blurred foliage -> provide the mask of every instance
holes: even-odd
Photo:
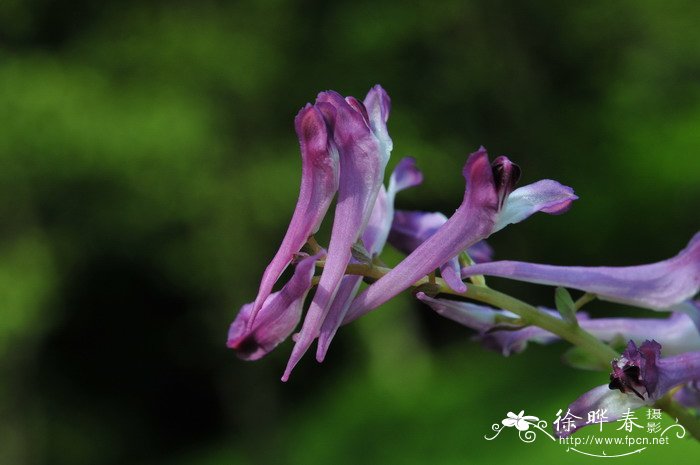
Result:
[[[314,1],[250,0],[241,2],[6,0],[0,3],[0,318],[0,464],[139,463],[476,463],[564,459],[561,449],[486,442],[481,438],[506,410],[520,409],[547,416],[602,379],[600,374],[577,372],[559,365],[560,346],[534,349],[508,360],[470,343],[468,332],[432,314],[405,296],[341,332],[323,367],[304,360],[288,386],[278,382],[290,344],[256,364],[241,363],[223,347],[227,326],[241,304],[252,299],[261,273],[278,244],[294,205],[300,168],[292,121],[296,110],[325,88],[359,96],[379,81],[392,95],[393,166],[401,156],[414,155],[427,176],[424,185],[399,196],[399,207],[453,211],[464,191],[460,170],[467,153],[483,143],[493,154],[507,153],[524,168],[524,183],[548,176],[575,187],[582,200],[563,217],[537,216],[492,238],[498,257],[576,264],[633,264],[674,255],[699,228],[700,172],[700,4],[692,1],[591,1],[583,5],[552,1]],[[688,441],[646,453],[648,457],[668,460],[697,453],[700,447]],[[532,302],[552,304],[551,289],[497,283]]]

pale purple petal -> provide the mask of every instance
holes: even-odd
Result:
[[[372,256],[376,255],[382,250],[388,236],[387,217],[393,214],[393,201],[391,206],[389,203],[389,197],[386,190],[382,184],[376,198],[374,207],[371,213],[370,218],[362,234],[362,242],[368,253]]]
[[[382,185],[367,226],[362,236],[364,246],[372,256],[380,254],[386,242],[394,215],[394,199],[397,192],[420,184],[423,178],[415,163],[414,159],[408,157],[401,160],[395,168],[390,177],[388,193]],[[318,340],[318,345],[316,358],[320,363],[324,359],[330,344],[339,327],[345,317],[350,304],[358,292],[362,278],[361,276],[345,276],[342,281],[328,314],[322,325]]]
[[[631,340],[625,352],[618,358],[612,361],[612,371],[609,385],[600,386],[585,394],[568,407],[572,412],[584,418],[580,422],[585,422],[587,412],[602,408],[608,408],[607,421],[615,421],[629,409],[633,409],[643,405],[651,405],[676,386],[688,386],[700,379],[700,351],[688,352],[668,357],[660,357],[661,347],[656,341],[647,340],[638,347]],[[564,437],[569,434],[559,434]]]
[[[664,348],[664,352],[668,355],[700,350],[700,334],[691,319],[686,314],[673,312],[668,318],[590,318],[579,322],[581,327],[594,335],[599,339],[608,342],[621,339],[634,341],[641,344],[645,339],[652,339],[658,341]]]
[[[624,415],[629,409],[633,410],[647,404],[648,403],[635,396],[626,394],[619,391],[609,389],[608,385],[601,385],[587,392],[580,397],[568,407],[571,414],[581,418],[576,419],[572,418],[575,427],[566,432],[560,425],[559,431],[555,429],[555,435],[561,438],[566,437],[575,432],[586,425],[588,413],[598,410],[605,411],[606,418],[606,422],[616,421]]]
[[[541,328],[534,326],[529,326],[518,330],[512,329],[492,331],[496,325],[511,326],[498,321],[501,317],[518,318],[518,315],[508,311],[495,309],[474,303],[441,298],[432,298],[419,291],[415,296],[428,305],[438,314],[479,332],[477,338],[488,348],[499,352],[505,356],[523,351],[529,342],[549,343],[559,339],[555,335]]]
[[[395,213],[388,240],[393,247],[407,255],[412,253],[416,249],[426,240],[430,237],[446,223],[448,219],[445,215],[439,212],[430,212],[398,210]]]
[[[454,257],[440,266],[440,270],[441,276],[449,287],[453,290],[459,293],[463,293],[467,291],[467,285],[461,280],[460,267],[459,262],[457,257]]]
[[[251,313],[250,325],[255,319],[258,312],[272,290],[274,285],[291,261],[295,253],[299,252],[309,237],[317,231],[338,188],[339,168],[338,154],[329,135],[326,122],[321,112],[316,106],[306,105],[295,118],[295,127],[300,143],[302,158],[302,174],[300,192],[293,215],[284,238],[277,252],[265,270]]]
[[[494,251],[492,247],[483,239],[467,249],[467,253],[472,259],[476,263],[481,263],[488,262],[493,260]]]
[[[667,355],[700,350],[700,334],[689,317],[682,313],[672,313],[669,318],[590,318],[585,312],[578,312],[577,317],[580,327],[604,342],[610,342],[621,339],[635,341],[641,344],[645,339],[654,339],[662,344]],[[485,347],[501,353],[505,356],[523,351],[529,342],[544,344],[560,340],[557,336],[539,327],[530,326],[517,330],[510,329],[494,330],[498,316],[517,318],[513,313],[469,302],[440,298],[432,298],[418,292],[417,297],[441,315],[479,332],[478,338]],[[554,317],[561,318],[559,312],[549,309],[539,308]]]
[[[397,211],[394,216],[394,221],[391,227],[389,242],[397,249],[407,254],[412,253],[417,247],[431,236],[448,220],[444,214],[437,212],[403,211]],[[466,291],[466,285],[462,282],[461,273],[458,257],[455,256],[440,266],[441,275],[451,289],[461,293]],[[469,254],[477,263],[490,260],[493,252],[490,246],[484,241],[480,241],[467,249]]]
[[[390,178],[388,192],[395,194],[405,189],[419,185],[423,182],[423,174],[417,167],[415,159],[411,157],[403,157],[396,166]]]
[[[270,294],[263,305],[252,325],[248,328],[254,303],[245,304],[231,325],[229,330],[227,344],[229,348],[234,349],[239,357],[246,360],[256,360],[267,354],[290,335],[299,322],[305,298],[312,286],[312,280],[316,262],[319,256],[306,257],[298,263],[291,278],[280,291]]]
[[[496,321],[499,316],[503,316],[511,318],[517,318],[516,314],[502,310],[498,310],[485,306],[468,302],[439,298],[434,298],[429,296],[422,292],[418,292],[415,297],[427,304],[437,313],[442,316],[479,332],[484,332],[494,327],[497,323]]]
[[[482,148],[470,156],[465,166],[464,175],[468,185],[462,203],[453,216],[434,234],[420,245],[398,265],[359,295],[351,305],[346,320],[350,321],[372,310],[409,287],[415,282],[464,250],[469,246],[488,236],[494,225],[498,209],[498,198],[492,170],[486,151]]]
[[[498,276],[516,280],[577,289],[595,294],[600,299],[658,310],[665,310],[694,296],[700,288],[700,232],[690,242],[686,248],[673,258],[652,264],[622,267],[577,267],[559,266],[511,261],[499,261],[481,264],[463,268],[461,276],[482,275]]]
[[[658,399],[674,387],[694,381],[700,380],[700,351],[693,351],[680,354],[659,359],[657,363],[658,371],[658,383],[653,398]]]
[[[551,214],[562,214],[569,209],[574,200],[578,199],[571,188],[552,180],[542,180],[532,184],[518,188],[508,195],[493,232],[498,231],[507,225],[520,222],[539,211]]]
[[[673,396],[674,400],[687,407],[698,409],[700,409],[700,379],[688,383],[680,388]]]
[[[397,165],[391,175],[388,189],[381,187],[368,223],[362,236],[364,247],[373,255],[378,255],[383,249],[392,226],[394,215],[394,203],[396,194],[405,189],[419,185],[423,179],[422,173],[417,167],[414,159],[410,157],[404,157]]]
[[[394,220],[391,226],[389,241],[393,246],[404,253],[409,254],[439,230],[448,220],[444,214],[438,212],[402,211],[397,211],[394,216]],[[441,275],[450,288],[458,292],[466,292],[466,286],[461,280],[461,272],[458,257],[454,256],[440,266]]]
[[[282,380],[286,382],[295,366],[319,333],[351,258],[351,247],[358,241],[368,222],[383,180],[384,171],[389,154],[383,150],[377,137],[369,125],[364,105],[350,97],[344,100],[337,93],[327,92],[319,95],[318,101],[327,102],[334,106],[336,112],[333,127],[333,138],[339,151],[340,171],[338,198],[326,262],[313,300],[310,306],[292,352]]]
[[[356,275],[348,275],[343,278],[329,310],[328,314],[322,324],[318,338],[316,358],[319,363],[324,360],[330,345],[337,331],[346,315],[352,301],[355,297],[359,289],[362,282],[362,276]]]
[[[391,104],[390,98],[384,89],[379,85],[375,85],[368,93],[363,102],[366,109],[371,129],[374,134],[380,142],[382,152],[386,155],[387,161],[390,152],[394,146],[388,132],[387,125],[390,112]]]

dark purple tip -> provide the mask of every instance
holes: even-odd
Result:
[[[498,156],[491,164],[493,173],[494,181],[498,197],[498,208],[500,209],[508,196],[514,189],[520,177],[521,173],[519,166],[510,161],[506,156]]]
[[[345,99],[348,104],[356,111],[361,114],[366,124],[369,126],[370,124],[369,116],[365,105],[354,97],[348,95]]]
[[[661,344],[653,340],[646,341],[638,348],[634,342],[630,340],[626,349],[619,359],[613,360],[609,386],[612,390],[617,389],[624,393],[630,391],[643,400],[654,394],[658,381],[658,373],[657,362],[660,357]]]

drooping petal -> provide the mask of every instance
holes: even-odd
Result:
[[[493,232],[498,231],[507,225],[520,222],[539,211],[551,214],[562,214],[569,209],[574,200],[578,199],[572,188],[563,185],[553,180],[542,180],[515,190],[507,197]]]
[[[485,149],[481,149],[470,156],[464,168],[464,174],[467,184],[463,201],[453,216],[434,234],[422,243],[398,265],[359,295],[351,305],[346,320],[350,321],[372,310],[409,287],[416,281],[431,272],[469,246],[488,236],[495,223],[498,210],[498,197],[491,166]]]
[[[229,330],[227,344],[229,348],[234,349],[239,357],[246,360],[256,360],[264,356],[287,338],[298,324],[301,316],[303,304],[307,294],[312,286],[312,280],[316,261],[320,256],[316,255],[302,260],[297,264],[293,275],[281,290],[268,296],[252,325],[248,328],[254,303],[245,304],[231,325]]]
[[[299,252],[309,237],[317,231],[338,188],[339,176],[339,168],[338,153],[328,132],[327,124],[321,111],[316,106],[306,105],[295,118],[295,127],[300,143],[302,158],[302,174],[300,191],[296,206],[286,233],[278,250],[264,272],[258,292],[250,316],[249,325],[253,323],[260,309],[272,290],[274,285],[291,261],[295,253]]]
[[[286,381],[297,363],[317,336],[328,313],[351,257],[351,247],[358,241],[368,222],[383,180],[384,171],[389,155],[384,144],[380,142],[370,125],[381,125],[383,118],[373,117],[371,124],[364,105],[352,97],[345,99],[335,92],[326,92],[319,95],[318,100],[333,105],[335,112],[335,118],[333,122],[333,138],[339,151],[340,171],[338,198],[326,262],[313,300],[310,306],[292,352],[282,380]]]
[[[698,232],[683,251],[674,257],[660,262],[645,265],[621,267],[581,267],[559,266],[511,261],[499,261],[481,264],[463,268],[462,277],[474,275],[488,275],[541,284],[577,289],[596,294],[600,299],[657,310],[670,310],[672,306],[679,304],[694,296],[700,288],[700,234]]]
[[[418,169],[413,158],[407,157],[401,160],[391,174],[388,191],[381,187],[367,226],[362,236],[362,240],[365,247],[372,256],[380,254],[386,242],[394,215],[394,200],[397,192],[420,184],[423,180],[422,173]],[[344,277],[329,311],[322,325],[318,340],[318,345],[316,358],[319,362],[323,361],[332,340],[343,320],[352,301],[358,292],[362,277],[356,275]]]

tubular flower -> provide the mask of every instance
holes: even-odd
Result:
[[[453,215],[435,233],[422,243],[398,265],[359,295],[351,305],[346,321],[352,321],[377,307],[409,287],[415,282],[455,257],[462,251],[487,237],[493,232],[514,221],[520,221],[534,212],[540,210],[551,213],[563,213],[576,198],[571,189],[552,181],[543,181],[524,187],[539,194],[530,193],[528,202],[509,202],[508,199],[520,174],[520,169],[505,157],[497,157],[491,165],[486,151],[483,147],[469,157],[463,171],[467,186],[462,203]],[[552,183],[556,184],[560,189],[552,189]]]
[[[380,254],[387,240],[394,215],[394,200],[397,192],[420,184],[423,179],[422,173],[417,169],[414,158],[406,157],[401,160],[390,177],[388,188],[381,188],[367,226],[362,237],[362,242],[372,258]],[[349,275],[344,277],[326,318],[323,323],[318,341],[317,359],[320,363],[324,359],[330,343],[346,315],[347,311],[352,300],[358,292],[362,277],[357,275]]]
[[[227,346],[235,351],[240,358],[247,360],[257,360],[268,353],[289,336],[298,324],[301,317],[304,300],[312,286],[312,278],[319,255],[304,258],[297,264],[293,275],[281,290],[268,296],[254,321],[250,325],[253,306],[252,302],[244,305],[229,328]]]
[[[302,158],[302,173],[300,191],[296,206],[286,233],[278,250],[264,272],[257,296],[250,311],[250,318],[248,324],[252,325],[260,309],[270,294],[274,285],[293,258],[306,242],[309,236],[318,230],[334,196],[338,188],[339,176],[339,168],[338,153],[328,132],[328,126],[322,113],[317,106],[307,105],[298,114],[295,119],[295,128],[299,138]]]
[[[582,418],[575,420],[576,430],[556,432],[561,437],[567,436],[585,425],[588,412],[607,408],[607,417],[605,421],[611,422],[620,418],[630,409],[634,409],[644,405],[651,405],[675,387],[700,380],[700,351],[688,352],[673,356],[662,358],[660,354],[661,346],[657,341],[647,340],[638,347],[632,340],[620,358],[612,361],[612,371],[609,384],[596,387],[584,394],[570,405],[569,409],[572,414]]]
[[[485,347],[501,352],[505,356],[523,351],[529,342],[545,344],[557,341],[559,337],[539,327],[529,326],[520,329],[511,322],[519,316],[510,312],[472,303],[441,298],[432,298],[419,291],[415,296],[429,306],[438,314],[477,331],[477,337]],[[663,345],[667,354],[676,354],[700,349],[700,335],[692,321],[686,314],[674,312],[667,319],[649,318],[590,318],[585,312],[577,312],[576,317],[581,328],[605,342],[610,342],[621,339],[641,342],[651,337]],[[559,311],[540,308],[552,316],[560,318]]]
[[[326,260],[314,298],[311,303],[282,379],[286,382],[295,366],[318,335],[343,278],[346,267],[351,259],[351,248],[360,238],[368,222],[383,180],[385,167],[388,161],[392,144],[386,129],[390,106],[389,97],[380,86],[375,86],[369,92],[363,104],[352,97],[345,98],[332,91],[320,93],[316,104],[323,103],[322,110],[331,123],[334,141],[339,153],[340,173],[336,211]]]
[[[411,253],[427,239],[438,231],[440,227],[446,223],[448,219],[445,215],[439,212],[405,211],[400,210],[395,213],[388,242],[394,247],[407,255]],[[466,285],[461,281],[458,256],[455,256],[440,266],[441,276],[452,289],[458,292],[466,292]],[[491,260],[493,252],[490,246],[483,240],[467,248],[467,253],[478,263]]]
[[[675,310],[688,312],[698,325],[697,307],[686,303],[700,290],[700,232],[693,237],[688,245],[676,256],[663,261],[645,265],[621,267],[586,267],[558,266],[512,261],[498,261],[462,268],[462,276],[481,275],[488,275],[541,284],[566,287],[585,291],[596,295],[599,299],[657,310]]]

